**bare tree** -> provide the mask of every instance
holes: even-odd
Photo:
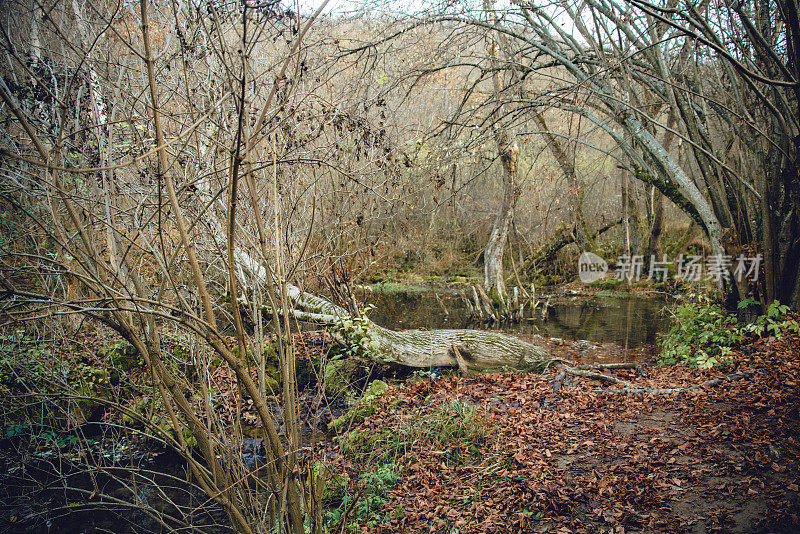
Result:
[[[566,1],[544,7],[534,2],[517,2],[501,11],[501,16],[487,19],[474,5],[440,5],[418,18],[416,24],[445,25],[468,32],[475,28],[502,36],[509,54],[492,68],[488,59],[481,71],[491,79],[497,70],[516,75],[519,84],[536,77],[552,81],[548,89],[518,93],[518,98],[505,97],[513,106],[503,115],[506,127],[511,116],[517,125],[536,118],[542,109],[553,108],[577,114],[603,132],[617,150],[616,157],[625,171],[661,192],[702,228],[714,256],[737,258],[743,250],[763,254],[765,263],[759,295],[767,302],[780,294],[797,304],[798,252],[797,245],[796,142],[798,131],[796,52],[796,6],[791,2],[722,3],[701,8],[690,3],[593,0],[581,3]],[[480,64],[471,53],[447,58],[453,68]],[[726,285],[733,297],[749,288]]]

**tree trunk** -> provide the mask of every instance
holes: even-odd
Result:
[[[542,348],[511,336],[499,333],[476,330],[416,330],[396,332],[369,322],[368,331],[371,339],[377,341],[380,352],[390,360],[409,367],[421,368],[434,366],[451,367],[458,367],[457,350],[469,370],[479,370],[506,366],[516,368],[541,368],[549,359]]]
[[[504,104],[497,57],[498,53],[498,43],[490,32],[487,36],[487,50],[492,68],[492,82],[494,94],[495,108],[492,114],[492,126],[495,130],[495,139],[503,170],[503,196],[484,253],[484,288],[493,301],[498,304],[500,313],[504,314],[508,312],[507,299],[503,276],[503,259],[505,246],[519,192],[517,177],[519,158],[519,147],[515,140],[502,123],[502,110]],[[488,17],[497,24],[496,14],[493,9],[494,0],[484,0],[484,9]]]
[[[571,160],[563,143],[550,131],[543,115],[537,109],[533,109],[531,113],[535,123],[542,133],[552,154],[560,167],[568,185],[567,200],[570,222],[574,236],[574,240],[583,251],[591,251],[595,248],[593,241],[587,230],[587,226],[582,211],[582,193],[574,164]]]
[[[654,205],[653,210],[653,218],[650,230],[648,249],[650,255],[653,255],[660,261],[663,255],[662,244],[663,221],[664,215],[664,195],[653,186],[651,192],[653,196],[651,201]]]
[[[437,367],[459,367],[456,350],[471,371],[506,366],[517,368],[541,368],[551,359],[541,347],[502,333],[477,330],[422,330],[394,331],[380,326],[367,319],[366,324],[367,338],[362,341],[366,347],[372,341],[376,342],[378,351],[385,359],[382,363],[392,363],[414,368]],[[322,298],[302,291],[295,286],[288,286],[287,292],[295,307],[298,319],[331,325],[341,325],[353,317],[345,310]]]
[[[519,190],[516,182],[519,154],[519,148],[516,142],[510,140],[507,132],[503,131],[497,135],[497,143],[503,170],[503,197],[496,216],[484,253],[484,285],[487,292],[493,300],[500,303],[501,312],[505,311],[506,305],[506,293],[503,276],[503,258],[505,246],[516,202],[519,195]]]

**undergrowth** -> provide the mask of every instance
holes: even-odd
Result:
[[[343,497],[340,505],[328,513],[328,525],[332,528],[356,532],[365,526],[373,527],[392,519],[392,515],[383,511],[386,492],[396,485],[402,472],[402,465],[414,459],[417,450],[436,450],[446,465],[462,465],[481,461],[484,448],[498,432],[486,408],[455,400],[435,408],[430,414],[408,420],[393,430],[373,431],[354,429],[339,438],[341,451],[356,463],[365,467],[358,481]],[[402,514],[402,510],[395,510],[393,515]]]
[[[691,367],[708,368],[723,364],[729,363],[733,348],[748,335],[759,337],[769,335],[780,337],[785,330],[800,332],[800,324],[790,316],[790,308],[776,300],[768,306],[766,312],[750,322],[741,324],[735,315],[727,313],[718,303],[703,295],[690,295],[689,300],[677,307],[674,317],[674,326],[659,340],[662,347],[660,362],[665,365],[683,363]],[[745,299],[739,303],[738,308],[743,309],[760,304],[752,299]]]

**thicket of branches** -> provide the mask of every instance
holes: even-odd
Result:
[[[796,4],[790,1],[716,2],[594,2],[514,2],[511,7],[455,2],[409,12],[382,34],[374,53],[391,53],[391,43],[427,25],[441,52],[405,71],[404,80],[423,85],[447,71],[463,96],[434,134],[456,150],[485,144],[492,133],[502,129],[516,136],[539,134],[565,177],[569,223],[576,240],[585,247],[592,233],[580,211],[587,185],[575,168],[575,145],[585,145],[614,159],[616,166],[656,190],[694,220],[703,229],[713,254],[737,256],[744,252],[764,254],[765,267],[760,287],[753,288],[766,303],[778,296],[797,304],[800,297],[798,233],[798,22]],[[552,121],[553,110],[581,118],[580,134],[563,129],[564,120]],[[749,288],[729,286],[733,298],[743,297]],[[361,55],[368,47],[360,45],[345,52]],[[648,252],[660,253],[657,239],[652,239]],[[655,201],[650,206],[656,219],[662,210]],[[650,227],[660,232],[660,221]]]
[[[584,248],[617,217],[615,201],[595,210],[587,197],[611,196],[619,172],[625,184],[633,177],[648,188],[649,243],[639,250],[661,254],[658,235],[666,199],[700,225],[714,254],[764,254],[764,275],[757,287],[728,285],[729,294],[800,302],[800,177],[798,173],[799,37],[797,8],[793,0],[737,2],[564,1],[545,5],[521,1],[505,6],[446,3],[402,15],[356,14],[349,18],[302,15],[276,2],[138,2],[35,1],[6,4],[2,24],[0,182],[5,228],[0,259],[4,321],[42,326],[43,336],[68,338],[88,320],[106,326],[130,343],[145,362],[172,429],[148,429],[185,458],[195,484],[224,510],[228,522],[239,531],[322,529],[314,472],[303,462],[293,348],[295,284],[308,282],[338,256],[354,258],[366,270],[382,244],[415,235],[451,234],[470,234],[484,249],[485,285],[505,305],[503,266],[508,241],[546,223],[545,205],[519,202],[545,172],[563,177],[546,192],[561,203],[558,227]],[[242,434],[214,417],[210,370],[225,361],[257,413],[270,457],[255,482],[235,451]],[[275,337],[282,380],[280,421],[267,406],[265,309]],[[188,345],[187,361],[177,366],[168,341],[177,337]],[[52,361],[52,382],[80,401]],[[55,406],[51,396],[40,399],[38,421]],[[62,424],[77,425],[68,408]]]

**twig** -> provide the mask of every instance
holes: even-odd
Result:
[[[565,372],[573,375],[591,379],[595,379],[608,382],[625,386],[627,388],[634,388],[632,383],[622,380],[612,376],[588,371],[565,366],[563,369]]]
[[[628,387],[620,389],[616,389],[594,390],[595,393],[610,393],[614,394],[623,393],[641,393],[668,394],[698,389],[708,386],[712,387],[727,382],[731,382],[746,378],[752,377],[754,373],[750,371],[743,372],[745,373],[727,375],[725,377],[708,380],[702,383],[687,387],[671,388],[640,388]]]
[[[542,375],[546,372],[550,365],[556,365],[559,369],[563,366],[558,364],[567,364],[570,366],[575,367],[575,363],[565,359],[554,357],[547,362],[544,368],[541,372]]]
[[[642,363],[632,362],[619,362],[617,363],[604,363],[586,364],[578,366],[577,369],[584,370],[613,369],[634,369],[643,365]]]

